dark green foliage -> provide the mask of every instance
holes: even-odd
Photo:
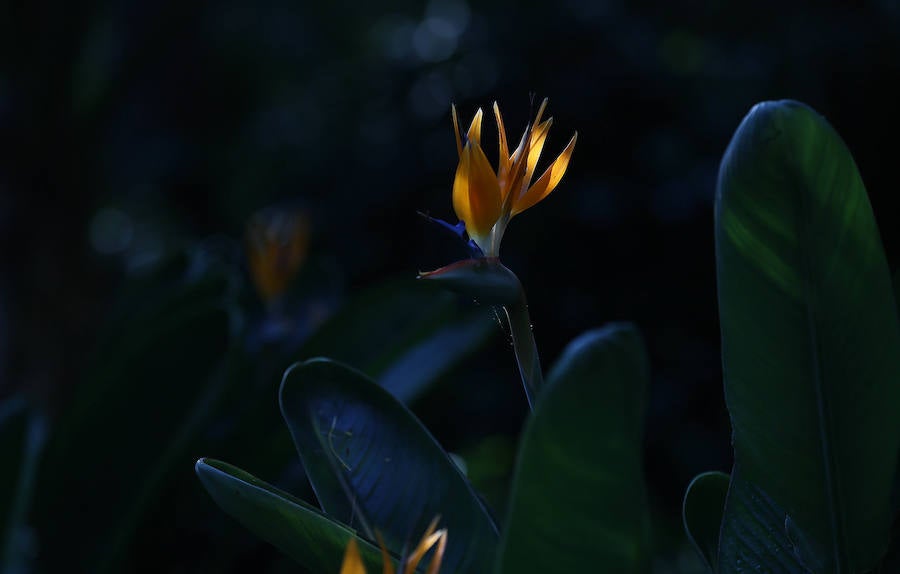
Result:
[[[372,537],[376,529],[382,533],[389,548],[398,552],[408,543],[417,539],[434,516],[441,516],[441,525],[453,533],[453,544],[448,547],[445,557],[446,569],[455,572],[484,572],[490,567],[497,541],[496,526],[466,479],[419,421],[398,401],[359,372],[329,360],[319,359],[297,364],[287,371],[281,389],[281,409],[318,500],[326,514],[345,523],[359,524]]]
[[[37,562],[52,571],[74,560],[96,572],[138,568],[153,553],[175,548],[217,512],[205,497],[198,497],[196,480],[184,463],[205,453],[228,457],[299,493],[308,489],[295,457],[289,433],[277,414],[277,385],[286,366],[324,346],[356,360],[405,400],[413,400],[486,340],[493,327],[488,316],[457,312],[458,302],[449,294],[424,291],[414,280],[386,282],[360,294],[303,340],[276,339],[248,349],[260,320],[240,310],[235,268],[190,254],[174,257],[152,274],[124,289],[72,404],[52,429],[36,475],[26,487],[39,491],[25,524],[34,524],[41,543]],[[1,478],[13,494],[20,472],[24,437],[14,416],[0,433],[0,441],[10,447],[9,475]],[[252,550],[252,545],[231,543],[235,536],[247,537],[238,528],[216,533],[218,565],[234,562]],[[377,336],[386,353],[365,352],[360,337]],[[0,503],[5,529],[10,497]],[[293,328],[285,334],[291,337],[303,332]],[[360,332],[361,319],[369,329]],[[34,552],[17,546],[16,552]]]
[[[24,460],[27,428],[27,403],[23,396],[14,396],[0,402],[0,459],[3,463],[0,467],[0,565],[2,563],[9,534],[8,527],[15,504],[18,484],[20,479],[22,464]]]
[[[0,400],[25,393],[30,411],[0,423],[0,531],[7,529],[10,507],[28,508],[17,552],[36,556],[35,572],[186,572],[285,572],[297,567],[220,511],[197,480],[191,465],[200,456],[222,458],[311,503],[314,499],[277,406],[277,387],[287,365],[316,356],[329,356],[357,368],[412,408],[444,446],[463,456],[477,491],[489,501],[503,500],[526,409],[501,330],[484,307],[465,318],[455,298],[419,296],[410,288],[416,269],[433,269],[466,253],[464,245],[416,217],[416,209],[453,220],[450,194],[456,157],[448,106],[454,101],[464,119],[485,107],[485,150],[493,163],[497,146],[489,106],[499,100],[511,134],[519,134],[542,96],[549,96],[556,121],[537,174],[576,128],[581,136],[563,185],[538,208],[516,218],[501,255],[527,288],[540,355],[548,366],[573,335],[609,320],[635,320],[641,327],[653,366],[644,451],[655,530],[652,558],[661,573],[692,574],[676,515],[684,484],[700,470],[730,466],[730,431],[722,397],[711,211],[717,164],[740,116],[757,100],[783,94],[810,102],[841,130],[862,170],[892,268],[900,267],[896,155],[900,108],[900,4],[898,0],[728,3],[564,1],[552,4],[456,0],[378,2],[89,2],[5,2],[0,9]],[[283,309],[303,315],[289,339],[248,347],[264,310],[249,289],[242,290],[238,314],[221,291],[249,284],[243,265],[241,238],[254,211],[274,204],[296,206],[310,215],[309,259],[301,272],[321,300],[301,296]],[[796,515],[777,483],[792,470],[776,464],[777,481],[750,484],[746,467],[732,473],[742,482],[728,511],[757,517],[772,540],[804,539],[808,564],[822,520]],[[172,274],[133,286],[148,262],[176,248],[214,243],[228,253],[235,269],[208,282],[175,264]],[[48,434],[26,505],[20,495],[31,411],[47,414]],[[853,440],[861,457],[892,436],[873,438],[865,426]],[[877,348],[876,337],[835,329],[851,346]],[[795,412],[785,406],[766,423],[771,430],[794,424]],[[200,314],[239,330],[211,333]],[[778,351],[793,353],[776,329],[766,333]],[[493,353],[466,357],[490,334]],[[874,497],[882,478],[859,467]],[[380,287],[386,277],[404,275],[407,285]],[[877,420],[895,399],[864,413]],[[871,370],[866,362],[850,379],[865,381]],[[752,493],[765,503],[757,509],[740,492]],[[483,440],[500,441],[468,456]],[[900,572],[885,561],[882,573]]]
[[[348,541],[356,535],[354,530],[327,517],[321,511],[235,467],[222,462],[208,459],[201,459],[196,464],[197,475],[209,493],[222,508],[256,535],[277,547],[297,562],[313,572],[339,572]],[[381,551],[366,540],[356,537],[362,558],[373,572],[381,570]]]
[[[716,241],[725,392],[734,430],[735,467],[724,513],[718,559],[719,572],[862,572],[874,568],[886,550],[891,519],[890,498],[900,441],[900,417],[895,416],[900,399],[900,333],[891,281],[877,228],[862,181],[849,151],[832,127],[818,114],[798,102],[784,101],[758,104],[739,127],[722,162],[717,190]]]
[[[688,487],[683,504],[683,521],[687,536],[703,559],[710,572],[717,572],[717,559],[720,530],[726,497],[728,492],[730,478],[727,474],[719,472],[708,472],[697,476]]]
[[[187,306],[135,325],[134,331],[121,339],[121,348],[104,356],[110,358],[99,373],[88,381],[78,399],[78,404],[54,432],[42,460],[35,511],[45,542],[55,552],[41,553],[47,567],[69,563],[92,564],[93,572],[119,561],[144,513],[153,510],[153,501],[172,473],[179,474],[196,425],[225,379],[221,367],[229,342],[229,315],[220,303],[213,300]]]
[[[825,554],[823,546],[811,547],[809,537],[801,531],[782,507],[752,483],[743,479],[739,465],[734,467],[727,498],[718,551],[718,572],[729,573],[739,573],[748,569],[775,574],[802,574],[826,572],[823,562]]]
[[[499,572],[598,567],[605,572],[642,573],[649,567],[649,515],[641,462],[642,423],[648,372],[645,349],[634,327],[614,325],[588,333],[573,342],[556,365],[523,437],[504,535],[503,551],[497,553],[497,530],[485,507],[448,456],[404,406],[359,372],[332,360],[316,359],[294,365],[285,375],[281,392],[282,411],[315,492],[327,518],[311,507],[224,463],[200,460],[196,471],[216,501],[255,533],[283,550],[300,564],[316,572],[325,559],[315,554],[311,540],[321,535],[331,560],[349,536],[343,524],[352,524],[371,541],[376,531],[383,535],[391,549],[398,553],[415,541],[432,517],[441,516],[440,525],[451,532],[443,566],[449,572],[486,572],[494,561]],[[309,525],[310,521],[321,521],[323,533]],[[284,534],[296,530],[295,538]]]
[[[0,475],[0,543],[0,572],[21,572],[30,569],[33,553],[30,547],[31,534],[28,522],[28,516],[33,499],[36,469],[47,437],[47,421],[45,416],[28,405],[28,401],[23,396],[15,395],[0,403]]]
[[[423,393],[427,387],[461,360],[483,345],[496,328],[486,312],[461,312],[459,301],[449,293],[426,289],[423,284],[411,277],[386,281],[363,291],[349,300],[303,344],[295,358],[302,359],[323,356],[354,366],[376,380],[402,402],[411,402]]]
[[[343,362],[354,365],[404,402],[414,401],[436,383],[450,370],[483,345],[494,331],[494,326],[484,313],[460,313],[459,304],[449,293],[427,292],[412,278],[387,281],[363,290],[340,306],[330,317],[295,348],[282,348],[275,344],[266,347],[252,359],[255,367],[234,390],[220,410],[235,417],[229,432],[216,454],[272,480],[296,461],[289,433],[277,413],[277,391],[285,369],[298,360],[306,359],[328,352]],[[302,476],[300,481],[280,485],[289,489],[303,485]],[[378,341],[378,345],[369,345],[372,340]]]
[[[586,333],[571,343],[551,372],[522,438],[497,571],[504,574],[524,572],[602,572],[626,574],[649,571],[649,514],[641,460],[644,410],[649,371],[644,346],[634,326],[614,325]]]

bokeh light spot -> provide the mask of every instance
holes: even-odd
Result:
[[[91,246],[97,253],[105,255],[118,254],[128,249],[131,244],[134,234],[134,228],[132,220],[125,212],[115,208],[103,208],[96,213],[90,222],[89,231]]]

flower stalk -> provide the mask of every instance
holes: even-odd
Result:
[[[509,325],[515,356],[530,409],[534,411],[535,401],[543,385],[543,377],[542,370],[525,297],[524,290],[520,290],[520,296],[514,304],[503,306]]]
[[[435,282],[444,288],[471,297],[480,302],[502,308],[506,317],[509,327],[518,368],[529,405],[533,411],[535,401],[543,384],[543,376],[536,344],[534,339],[525,292],[517,276],[493,256],[459,261],[431,272],[419,272],[419,278]]]

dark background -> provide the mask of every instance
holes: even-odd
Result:
[[[653,374],[646,424],[646,461],[662,572],[691,570],[680,532],[680,499],[691,476],[707,469],[729,470],[729,430],[721,383],[716,303],[712,208],[718,162],[741,118],[758,100],[800,99],[827,117],[851,148],[868,189],[892,270],[900,257],[895,209],[900,53],[900,6],[892,0],[862,2],[584,1],[536,2],[441,0],[427,2],[141,1],[127,2],[2,2],[0,10],[0,397],[23,391],[55,417],[65,413],[95,341],[122,286],[185,246],[222,246],[239,253],[247,222],[260,209],[272,206],[305,211],[312,225],[309,256],[327,276],[309,278],[339,301],[388,277],[411,276],[466,256],[462,245],[415,214],[418,209],[455,222],[450,200],[456,156],[448,107],[455,102],[466,125],[476,109],[498,101],[515,142],[542,97],[549,97],[554,124],[545,153],[555,157],[576,129],[580,133],[573,160],[560,186],[546,201],[511,222],[501,255],[524,283],[545,368],[573,336],[609,321],[636,321],[649,347]],[[480,436],[516,436],[526,412],[508,343],[499,326],[492,342],[414,407],[448,449],[464,448]],[[484,131],[488,157],[496,162],[495,130],[489,113]]]

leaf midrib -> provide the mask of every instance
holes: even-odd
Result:
[[[801,250],[801,269],[803,284],[804,301],[810,338],[810,359],[813,384],[816,397],[816,405],[819,439],[823,460],[825,494],[828,504],[827,509],[830,527],[835,574],[841,574],[848,570],[846,562],[847,553],[846,540],[841,513],[840,492],[836,487],[837,471],[831,440],[831,414],[823,376],[818,325],[818,293],[814,279],[812,248],[815,242],[812,232],[812,211],[809,198],[813,190],[802,184],[802,178],[797,177],[797,187],[800,196],[799,207],[796,219]]]

